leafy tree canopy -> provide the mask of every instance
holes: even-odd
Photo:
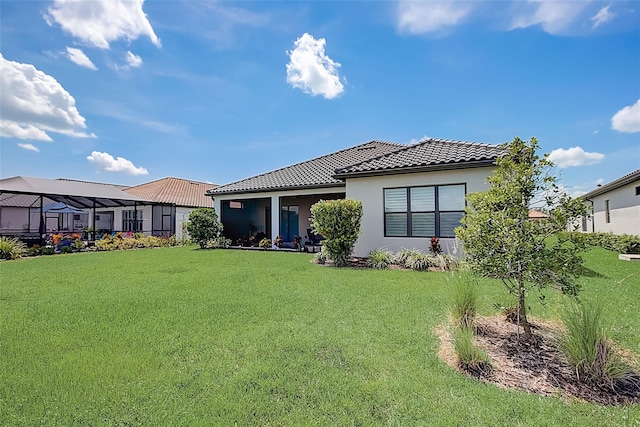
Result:
[[[456,228],[456,234],[462,242],[470,268],[483,275],[499,279],[505,284],[507,291],[517,298],[519,320],[527,338],[531,337],[526,308],[526,297],[531,288],[541,288],[552,285],[571,295],[577,295],[579,287],[575,280],[582,267],[582,258],[579,254],[586,248],[583,244],[574,240],[570,233],[564,233],[569,225],[587,211],[581,200],[572,198],[557,184],[556,177],[552,175],[553,163],[545,156],[541,157],[536,154],[540,146],[534,137],[528,142],[516,137],[512,142],[504,144],[505,154],[497,160],[495,172],[488,178],[489,190],[467,195],[468,206],[460,228]],[[529,210],[536,203],[542,203],[549,218],[535,221],[529,219]]]

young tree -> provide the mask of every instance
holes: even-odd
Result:
[[[322,244],[324,249],[328,252],[329,258],[333,259],[335,266],[340,267],[346,266],[351,255],[356,241],[360,233],[360,228],[362,213],[362,204],[360,201],[344,199],[326,201],[322,200],[314,204],[311,208],[311,220],[314,233],[322,235],[324,239]]]
[[[220,236],[223,230],[223,226],[219,221],[215,209],[211,208],[198,208],[190,212],[186,228],[192,241],[199,244],[202,249],[204,249],[210,240]]]
[[[461,227],[456,228],[456,234],[462,242],[468,262],[474,271],[486,276],[502,280],[508,292],[517,298],[518,321],[522,326],[526,340],[533,337],[527,317],[526,299],[529,289],[555,285],[565,293],[576,295],[579,289],[575,279],[582,265],[581,252],[586,248],[582,243],[572,240],[570,233],[565,233],[569,224],[585,213],[586,206],[579,200],[570,197],[556,184],[556,179],[551,173],[553,163],[545,156],[541,158],[536,153],[539,147],[535,137],[528,142],[516,137],[512,142],[504,144],[506,154],[498,159],[494,173],[487,179],[491,187],[486,191],[467,195],[468,206]],[[543,201],[549,215],[548,219],[533,221],[528,218],[529,211],[534,201]]]

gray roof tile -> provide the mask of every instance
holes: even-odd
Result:
[[[406,146],[399,144],[374,140],[363,144],[273,171],[221,186],[206,192],[211,195],[230,193],[239,193],[265,191],[272,191],[297,188],[309,188],[341,185],[343,182],[333,177],[335,170],[350,165],[372,159],[397,150]]]
[[[393,173],[403,170],[426,169],[458,164],[463,168],[465,164],[482,162],[491,163],[507,151],[499,145],[484,144],[469,142],[431,138],[412,145],[404,147],[382,156],[345,167],[336,171],[335,177],[343,178],[352,175],[361,175],[387,173]]]

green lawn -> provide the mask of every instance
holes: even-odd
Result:
[[[640,406],[607,407],[501,389],[460,375],[437,358],[438,340],[432,329],[446,318],[450,286],[461,274],[339,269],[313,265],[309,254],[227,250],[203,250],[176,248],[50,256],[0,263],[0,424],[5,425],[240,425],[545,425],[615,426],[640,425]],[[587,255],[589,275],[584,277],[582,299],[601,301],[612,337],[634,352],[640,354],[640,263],[617,261],[617,254],[596,248]],[[483,313],[494,312],[493,304],[508,302],[500,282],[481,280]],[[552,318],[560,307],[561,297],[550,291],[545,308],[531,297],[533,315]]]

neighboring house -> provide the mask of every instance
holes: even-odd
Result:
[[[591,214],[583,218],[580,230],[584,232],[611,232],[615,234],[628,234],[640,236],[640,168],[622,177],[604,185],[600,185],[595,189],[581,196],[587,205],[592,210]]]
[[[133,220],[134,214],[131,209],[125,209],[122,214],[122,231],[138,231],[137,227],[142,227],[146,220],[151,220],[150,228],[152,235],[175,235],[180,239],[183,235],[183,224],[188,218],[191,211],[196,208],[203,207],[214,207],[212,199],[204,194],[209,190],[216,188],[215,184],[200,182],[172,177],[169,177],[127,188],[125,192],[154,203],[153,205],[141,208],[136,215],[138,224]]]
[[[32,240],[41,239],[43,234],[50,231],[81,232],[87,227],[109,231],[114,230],[114,213],[117,209],[128,206],[141,206],[149,202],[124,192],[113,185],[61,179],[47,179],[19,176],[0,179],[0,233]],[[53,203],[68,205],[69,208],[57,213],[48,210]]]
[[[528,215],[529,220],[532,221],[541,221],[546,219],[550,217],[547,213],[534,209],[530,209]]]
[[[0,234],[18,236],[34,239],[39,237],[42,231],[81,232],[88,228],[110,233],[115,231],[130,232],[141,232],[146,235],[167,236],[176,234],[179,239],[182,233],[182,224],[194,207],[213,207],[212,199],[203,194],[216,185],[175,178],[166,178],[132,187],[101,183],[61,179],[54,180],[26,177],[14,177],[0,180]],[[47,207],[56,203],[64,203],[73,208],[80,208],[84,212],[62,213],[49,212]],[[43,214],[39,213],[42,206]]]
[[[454,249],[455,239],[454,230],[464,213],[466,194],[487,189],[486,179],[493,171],[495,160],[505,152],[501,146],[439,139],[428,139],[411,145],[372,141],[301,163],[218,187],[207,192],[215,201],[215,206],[223,224],[225,236],[233,240],[243,240],[260,232],[271,238],[281,236],[285,242],[291,242],[297,234],[305,241],[310,240],[310,206],[322,199],[346,198],[360,200],[363,204],[361,233],[354,250],[354,256],[365,256],[373,249],[382,247],[395,251],[405,248],[427,249],[431,237],[439,237],[443,248],[450,252]]]

